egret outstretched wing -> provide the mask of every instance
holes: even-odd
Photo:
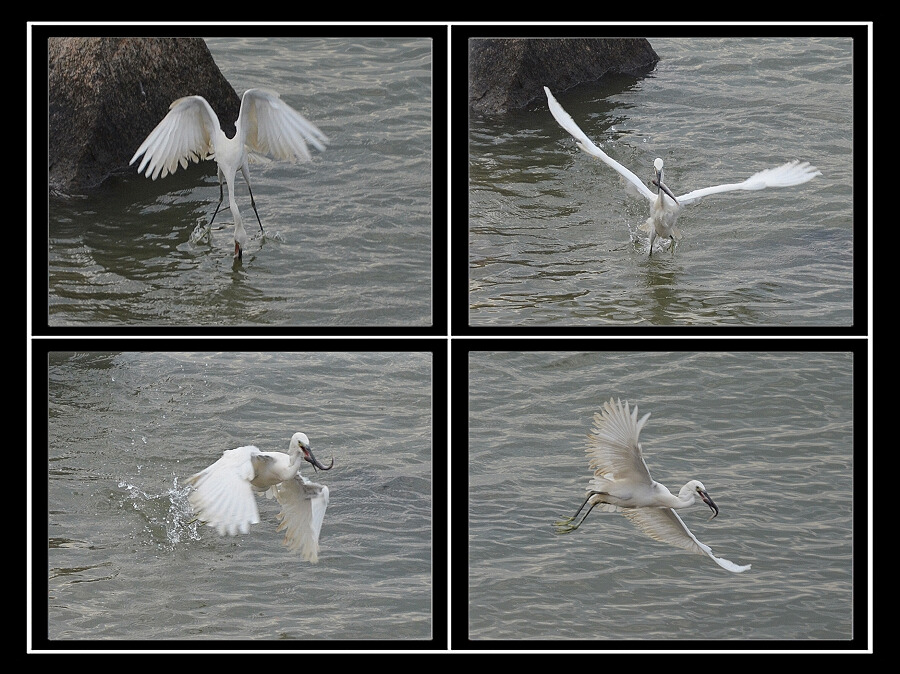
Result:
[[[588,446],[585,451],[589,459],[589,467],[593,469],[595,476],[614,481],[623,480],[648,486],[653,482],[643,457],[639,439],[639,435],[651,413],[645,414],[639,421],[637,407],[631,410],[627,401],[623,407],[621,401],[615,401],[611,398],[603,407],[606,414],[598,412],[594,414],[594,423]]]
[[[250,525],[259,522],[258,511],[251,482],[255,474],[253,461],[260,451],[254,446],[245,446],[224,452],[221,458],[202,471],[188,478],[186,482],[194,487],[189,496],[189,502],[201,521],[215,528],[220,535],[248,534]]]
[[[278,160],[301,161],[308,161],[312,158],[306,145],[307,141],[318,150],[323,152],[328,141],[327,136],[295,110],[284,103],[276,92],[260,88],[248,89],[243,95],[240,112],[236,126],[244,136],[244,143],[250,152],[255,152]]]
[[[708,546],[699,541],[691,532],[677,513],[672,508],[624,508],[620,511],[634,524],[646,534],[657,541],[669,544],[691,552],[706,555],[726,570],[737,573],[750,569],[751,565],[738,565],[728,560],[716,557]]]
[[[545,85],[544,89],[547,96],[549,108],[553,116],[563,129],[570,133],[575,139],[579,148],[586,153],[602,161],[615,170],[622,176],[644,196],[652,202],[657,196],[631,171],[614,160],[593,143],[555,99],[549,89]]]
[[[788,187],[803,184],[823,174],[807,162],[800,162],[795,160],[774,168],[762,170],[744,181],[739,183],[724,184],[695,190],[684,195],[677,197],[678,202],[683,205],[694,203],[702,198],[713,194],[741,190],[752,191],[759,190],[769,187]]]
[[[307,480],[298,473],[294,479],[283,482],[270,488],[267,496],[273,494],[283,508],[277,517],[280,521],[276,531],[284,531],[284,545],[291,551],[299,550],[304,559],[313,563],[318,562],[318,540],[329,498],[329,491],[327,487]]]
[[[189,161],[195,163],[208,158],[214,152],[214,139],[219,127],[219,121],[214,111],[205,99],[199,96],[188,96],[176,100],[170,106],[167,114],[147,137],[138,149],[128,164],[133,164],[143,153],[144,157],[138,167],[138,173],[143,173],[154,180],[175,172],[179,165],[185,169]]]

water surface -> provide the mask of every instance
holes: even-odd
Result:
[[[677,195],[705,186],[741,181],[757,171],[793,160],[811,161],[824,175],[800,187],[716,195],[686,208],[678,222],[684,237],[674,256],[666,253],[648,258],[648,238],[636,229],[649,217],[648,203],[627,195],[615,171],[578,150],[572,137],[555,122],[543,97],[525,109],[502,116],[471,115],[469,130],[469,326],[510,326],[852,326],[856,317],[853,304],[854,264],[859,253],[854,230],[852,190],[854,146],[867,141],[854,136],[853,104],[854,58],[860,59],[850,38],[653,38],[649,41],[662,60],[645,77],[614,77],[553,93],[583,131],[616,160],[649,182],[656,156],[665,159],[667,183]]]
[[[47,459],[38,451],[32,460],[35,473],[47,469],[47,527],[42,527],[42,506],[35,508],[34,535],[47,537],[47,635],[61,647],[67,642],[102,641],[107,648],[129,641],[194,641],[201,647],[218,640],[291,641],[322,648],[347,641],[415,642],[425,648],[434,634],[433,557],[432,356],[427,352],[235,352],[51,352],[37,378],[48,377]],[[330,487],[330,500],[321,533],[319,563],[312,566],[286,550],[276,526],[277,503],[257,497],[261,521],[246,534],[228,538],[193,520],[184,479],[216,461],[224,450],[252,443],[265,450],[286,451],[291,434],[305,431],[318,458],[335,466],[327,474],[303,467],[304,475]],[[35,602],[41,601],[43,580],[34,578]],[[35,437],[35,447],[44,447],[44,438]]]
[[[88,197],[49,203],[48,302],[36,297],[35,316],[46,314],[49,326],[321,326],[325,327],[430,326],[432,319],[432,161],[433,43],[429,37],[215,38],[206,40],[218,66],[237,92],[262,85],[280,92],[283,99],[320,128],[332,142],[309,163],[272,162],[250,166],[253,194],[267,235],[260,239],[258,225],[241,265],[233,265],[233,221],[226,205],[210,238],[192,239],[196,226],[208,224],[220,195],[214,162],[205,162],[156,181],[131,173]],[[240,177],[235,196],[245,221],[256,224],[246,187]]]
[[[865,401],[853,397],[854,355],[848,352],[694,351],[605,351],[599,343],[596,351],[494,351],[485,344],[468,353],[468,553],[453,556],[468,563],[467,635],[477,647],[528,647],[528,642],[721,642],[744,640],[812,642],[845,641],[853,637],[854,615],[854,593],[867,591],[855,582],[855,549],[864,548],[865,534],[853,528],[854,485],[865,484],[865,469],[854,464],[854,427],[865,422]],[[695,506],[681,513],[686,525],[718,556],[753,567],[742,574],[729,573],[704,556],[687,553],[645,537],[622,514],[593,511],[579,530],[562,536],[554,532],[553,521],[572,515],[583,501],[591,474],[584,451],[594,412],[610,397],[626,399],[651,415],[640,436],[651,476],[675,492],[690,479],[701,479],[721,511],[711,522],[706,507]]]

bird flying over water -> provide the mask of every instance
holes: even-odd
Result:
[[[329,487],[309,481],[299,471],[302,461],[307,461],[319,470],[331,470],[334,461],[326,468],[312,454],[308,437],[299,431],[292,436],[287,452],[264,452],[251,445],[225,451],[215,463],[185,481],[193,487],[189,500],[199,519],[217,530],[220,535],[248,534],[250,525],[260,522],[254,493],[265,493],[268,499],[275,498],[283,509],[277,516],[281,522],[276,531],[285,531],[284,545],[291,551],[299,551],[304,559],[313,563],[318,562],[319,536],[329,498]]]
[[[638,408],[630,409],[628,402],[615,401],[611,398],[594,417],[594,425],[586,453],[594,473],[586,499],[575,515],[556,522],[557,533],[568,533],[579,528],[591,510],[598,506],[601,511],[620,512],[647,535],[654,539],[694,553],[704,554],[728,571],[739,573],[751,569],[750,565],[743,566],[715,556],[709,546],[700,542],[688,528],[676,511],[702,501],[714,512],[710,520],[719,514],[719,509],[699,480],[688,481],[675,497],[666,487],[652,479],[643,457],[639,434],[651,414],[646,414],[638,421]],[[576,519],[586,505],[591,505],[580,519]]]

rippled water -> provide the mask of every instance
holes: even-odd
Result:
[[[271,162],[251,165],[252,190],[267,237],[252,239],[241,266],[233,266],[233,221],[226,207],[223,228],[214,230],[210,238],[194,242],[191,232],[210,221],[219,193],[214,162],[204,162],[155,182],[131,173],[88,197],[49,203],[48,302],[36,297],[35,314],[52,326],[430,326],[432,319],[432,168],[433,42],[425,30],[423,37],[211,38],[206,41],[218,66],[238,93],[257,85],[272,88],[330,137],[330,146],[308,163]],[[244,183],[235,188],[240,209],[254,219]]]
[[[854,530],[854,505],[864,506],[865,462],[854,462],[854,441],[865,443],[865,399],[854,395],[854,377],[866,358],[841,349],[831,352],[756,351],[680,352],[606,351],[600,342],[597,351],[496,351],[481,343],[468,353],[469,456],[459,477],[468,476],[468,524],[467,555],[454,548],[455,559],[468,558],[468,608],[464,625],[471,646],[498,648],[529,641],[666,641],[673,643],[695,640],[840,641],[853,637],[855,601],[866,597],[866,585],[853,570],[864,559],[865,532]],[[640,437],[652,477],[675,491],[690,479],[701,479],[721,511],[713,522],[705,508],[689,508],[682,516],[689,529],[719,556],[753,568],[742,574],[730,574],[705,557],[684,552],[645,537],[620,514],[593,512],[579,530],[563,536],[554,533],[553,521],[577,511],[591,477],[584,451],[594,412],[612,396],[627,399],[651,415]]]
[[[853,303],[854,265],[866,260],[856,243],[853,205],[854,148],[866,138],[855,138],[853,111],[854,58],[853,43],[850,38],[651,38],[650,43],[662,59],[647,77],[616,77],[553,94],[588,135],[615,159],[649,181],[655,156],[665,159],[667,183],[677,195],[701,187],[740,181],[759,170],[797,159],[813,162],[824,174],[804,186],[712,196],[686,209],[679,221],[684,237],[675,254],[658,254],[647,260],[647,237],[636,230],[648,217],[647,203],[626,195],[617,173],[577,149],[574,140],[553,119],[543,98],[521,111],[495,117],[472,115],[469,128],[469,326],[512,326],[675,325],[682,326],[851,326],[858,317]]]
[[[218,640],[292,641],[326,649],[345,642],[390,641],[418,643],[424,649],[434,636],[435,587],[433,580],[433,556],[432,355],[427,352],[260,352],[188,353],[158,350],[128,353],[50,352],[45,370],[48,382],[47,583],[48,637],[63,642],[194,641],[200,644]],[[304,474],[330,487],[330,500],[321,535],[319,564],[310,565],[284,549],[275,516],[279,509],[275,503],[259,497],[260,522],[247,534],[228,539],[193,521],[184,480],[218,459],[224,450],[247,444],[285,452],[292,432],[306,431],[319,458],[335,462],[332,471]],[[42,532],[40,507],[35,512],[35,537]],[[39,451],[33,460],[35,472],[44,464]]]

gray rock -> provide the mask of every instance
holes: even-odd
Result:
[[[240,102],[238,95],[222,74],[203,40],[199,38],[50,38],[49,42],[49,145],[48,168],[51,194],[68,195],[84,193],[98,186],[113,173],[137,170],[127,164],[143,140],[162,119],[173,101],[184,96],[197,94],[207,99],[217,114],[227,135],[233,135]]]
[[[642,38],[601,39],[579,38],[556,38],[552,39],[471,39],[469,46],[469,104],[472,110],[484,113],[502,113],[523,107],[532,101],[544,96],[542,87],[546,85],[553,91],[562,91],[581,83],[596,81],[608,74],[642,74],[653,69],[660,59],[647,40]]]

